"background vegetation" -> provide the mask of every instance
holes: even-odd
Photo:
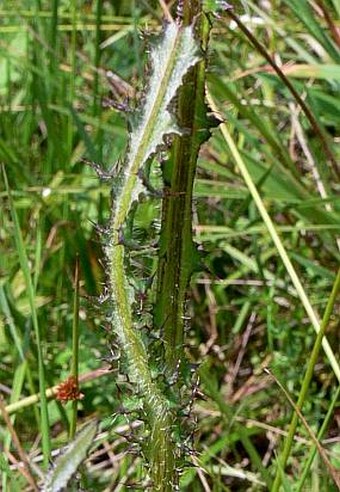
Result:
[[[187,458],[195,467],[184,468],[180,490],[266,490],[274,487],[277,472],[285,490],[337,490],[321,455],[317,455],[310,470],[306,468],[314,442],[300,420],[294,433],[287,468],[277,465],[293,412],[286,395],[265,367],[282,383],[296,403],[301,395],[301,387],[316,337],[314,313],[322,317],[338,272],[340,215],[338,152],[340,117],[339,109],[340,11],[338,1],[276,0],[256,2],[248,0],[234,2],[234,11],[255,41],[227,13],[214,23],[208,57],[207,83],[210,95],[227,127],[229,138],[217,128],[200,152],[194,202],[194,230],[201,257],[192,283],[187,348],[191,362],[200,364],[200,386],[196,388],[192,419],[198,419],[193,437],[195,452]],[[95,224],[105,225],[110,213],[110,189],[81,158],[103,163],[108,170],[123,153],[127,138],[125,115],[119,109],[133,106],[133,97],[141,91],[150,34],[160,30],[164,13],[157,1],[2,1],[0,15],[0,159],[6,172],[11,201],[4,173],[1,178],[0,275],[0,388],[7,415],[11,414],[20,445],[13,443],[8,422],[0,420],[2,489],[13,491],[34,487],[18,462],[29,460],[32,474],[39,480],[44,469],[41,442],[43,427],[36,402],[25,399],[39,391],[39,355],[43,360],[47,387],[53,387],[68,377],[71,368],[75,289],[74,278],[77,255],[80,263],[79,368],[83,398],[78,404],[78,425],[95,417],[102,423],[82,473],[85,490],[136,490],[140,477],[140,461],[128,444],[129,427],[123,417],[116,417],[122,392],[128,391],[128,383],[115,378],[117,364],[108,346],[105,320],[101,307],[105,277],[102,251]],[[320,350],[311,382],[305,383],[303,413],[311,430],[317,437],[331,465],[339,468],[339,419],[334,408],[339,395],[336,358]],[[50,427],[53,451],[67,443],[73,403],[64,405],[52,398],[49,403]],[[138,212],[139,235],[149,234],[160,206],[156,200],[141,206]],[[269,230],[265,208],[279,231],[279,243],[292,262],[301,287],[297,285]],[[286,76],[311,112],[307,115],[286,83],[275,71],[256,44],[256,40]],[[339,346],[338,322],[334,314],[327,324],[327,339],[334,352]],[[237,144],[239,156],[261,196],[257,203],[229,142]],[[141,295],[141,314],[147,309]]]

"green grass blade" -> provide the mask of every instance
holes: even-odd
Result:
[[[11,214],[14,225],[14,237],[21,267],[24,275],[31,313],[33,326],[35,334],[38,357],[39,387],[41,396],[41,423],[42,441],[44,460],[44,464],[47,468],[49,462],[50,454],[49,419],[48,415],[47,400],[45,394],[46,389],[45,374],[43,352],[41,335],[35,303],[35,294],[24,243],[22,235],[19,221],[11,194],[4,165],[2,166],[2,170],[8,197]]]
[[[334,307],[340,287],[340,268],[339,270],[329,298],[317,337],[314,344],[312,352],[309,358],[306,372],[302,384],[296,407],[301,410],[305,402],[308,390],[312,379],[315,366],[316,365],[319,353],[331,315],[332,315]],[[294,437],[298,422],[298,414],[294,411],[288,433],[280,459],[281,468],[284,469],[290,454]],[[274,482],[272,492],[276,492],[279,490],[281,479],[281,475],[278,470]]]
[[[285,2],[293,11],[313,37],[323,46],[330,57],[332,57],[335,62],[340,62],[340,56],[339,51],[329,37],[327,32],[321,24],[319,19],[316,19],[311,7],[307,0],[284,0]]]
[[[288,273],[316,333],[320,332],[320,324],[319,319],[313,308],[283,244],[269,215],[255,185],[228,129],[226,123],[221,123],[220,128],[224,138],[228,146],[232,156],[236,164],[239,169],[256,205],[261,216],[275,245],[283,263]],[[340,366],[326,337],[322,338],[322,345],[329,362],[339,382],[340,382]],[[209,93],[208,100],[213,111],[217,114],[219,114],[216,104]]]
[[[73,319],[72,328],[72,363],[71,374],[74,378],[77,385],[80,383],[78,382],[79,376],[79,258],[77,255],[76,261],[74,287]],[[72,409],[70,431],[70,438],[71,440],[75,437],[77,422],[77,412],[78,402],[76,398],[72,403]]]
[[[317,436],[318,441],[321,441],[327,428],[328,428],[331,418],[336,407],[338,405],[340,393],[340,387],[339,385],[330,404],[327,413],[320,429]],[[307,460],[301,476],[299,481],[297,485],[296,492],[301,492],[306,479],[312,465],[317,452],[317,448],[315,444],[310,451],[309,456]]]

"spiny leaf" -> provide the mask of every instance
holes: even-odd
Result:
[[[181,132],[169,107],[189,68],[198,62],[200,58],[198,47],[194,37],[193,26],[182,27],[177,23],[170,23],[166,29],[162,41],[151,50],[151,59],[152,71],[146,96],[142,107],[138,112],[137,123],[133,125],[129,140],[129,149],[121,175],[121,190],[114,205],[113,227],[117,229],[122,225],[133,201],[137,198],[142,186],[137,175],[139,170],[164,142],[165,137],[171,134],[180,134]]]
[[[147,414],[150,431],[150,439],[145,451],[150,465],[150,475],[155,485],[154,490],[173,490],[174,473],[177,451],[175,444],[168,433],[163,431],[172,428],[173,416],[169,411],[167,402],[153,379],[148,362],[148,351],[140,332],[136,330],[132,320],[133,288],[126,278],[126,254],[124,245],[120,241],[121,230],[126,222],[132,205],[138,198],[144,187],[140,177],[140,171],[157,150],[166,145],[165,140],[171,134],[182,134],[184,129],[180,129],[171,111],[170,106],[189,69],[200,60],[199,48],[194,36],[194,26],[183,27],[178,23],[171,23],[166,27],[162,40],[151,50],[151,75],[147,92],[141,108],[136,115],[136,123],[132,124],[127,155],[119,177],[119,183],[112,209],[110,245],[106,249],[110,270],[109,278],[114,308],[112,315],[112,325],[119,338],[125,357],[130,381],[136,384],[136,388],[143,397],[143,406]]]
[[[129,375],[132,380],[138,382],[141,388],[149,388],[151,379],[147,365],[147,352],[139,333],[133,329],[131,306],[133,300],[133,296],[125,275],[125,252],[120,240],[120,233],[127,219],[131,206],[144,188],[139,175],[143,166],[156,151],[165,144],[163,139],[172,134],[181,134],[182,130],[178,126],[169,107],[183,82],[183,78],[191,67],[199,61],[200,57],[199,48],[194,35],[194,26],[184,27],[174,22],[167,26],[160,42],[154,46],[150,54],[151,62],[151,74],[145,98],[140,108],[137,112],[136,123],[132,123],[127,155],[119,177],[119,186],[114,200],[112,212],[110,245],[106,251],[111,270],[110,277],[110,284],[112,288],[112,300],[116,310],[114,314],[114,326],[124,350],[129,367]]]
[[[52,469],[47,476],[42,491],[45,492],[57,492],[63,489],[67,484],[85,458],[86,458],[87,452],[92,443],[97,431],[97,422],[92,422],[87,425],[77,434],[75,438],[67,447],[65,452],[56,459]]]

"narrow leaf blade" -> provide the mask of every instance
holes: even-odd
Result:
[[[164,143],[164,138],[172,134],[180,134],[181,132],[169,107],[182,83],[183,78],[190,68],[200,60],[199,48],[195,39],[193,26],[184,27],[174,22],[167,25],[162,41],[153,48],[150,55],[152,70],[148,88],[144,103],[138,113],[137,122],[133,125],[129,140],[129,150],[122,170],[120,191],[117,195],[117,199],[114,205],[113,226],[116,230],[122,225],[133,202],[142,190],[142,184],[137,182],[137,176],[138,172],[146,162]]]
[[[52,469],[47,475],[43,489],[43,492],[58,492],[65,487],[78,468],[85,459],[88,451],[92,443],[97,431],[97,422],[94,421],[87,425],[78,433],[73,441],[69,445],[64,453],[57,458]]]

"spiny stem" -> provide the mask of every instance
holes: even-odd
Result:
[[[185,28],[178,23],[172,23],[166,29],[161,43],[151,53],[154,74],[150,79],[148,93],[140,111],[138,124],[131,130],[129,150],[119,179],[119,185],[112,208],[110,231],[110,243],[106,250],[109,266],[109,278],[112,306],[112,326],[117,336],[123,352],[129,378],[134,384],[137,396],[141,400],[149,434],[145,448],[145,452],[149,465],[149,474],[152,481],[152,490],[168,492],[172,491],[178,486],[178,474],[176,466],[178,452],[173,435],[175,418],[167,399],[153,377],[149,363],[151,356],[139,330],[135,327],[132,308],[135,293],[129,282],[129,258],[124,246],[120,240],[121,233],[127,221],[132,204],[136,201],[143,188],[139,175],[141,169],[164,142],[164,136],[175,133],[179,134],[180,130],[168,108],[182,82],[182,78],[199,59],[197,46],[193,34],[193,28],[189,26]]]
[[[155,325],[164,331],[165,353],[165,360],[168,373],[173,374],[176,370],[183,356],[184,328],[186,310],[185,305],[189,281],[193,270],[195,251],[192,236],[192,191],[199,149],[207,134],[204,97],[205,63],[204,58],[199,64],[192,68],[186,77],[184,85],[179,89],[177,116],[180,126],[187,129],[185,135],[175,136],[169,161],[166,165],[165,174],[170,175],[165,177],[165,185],[162,212],[162,227],[160,239],[160,248],[157,281],[157,296],[155,306]],[[184,2],[182,9],[183,22],[189,24],[200,11],[200,2]],[[197,35],[201,41],[203,52],[206,48],[209,34],[209,21],[202,13],[198,24]]]

